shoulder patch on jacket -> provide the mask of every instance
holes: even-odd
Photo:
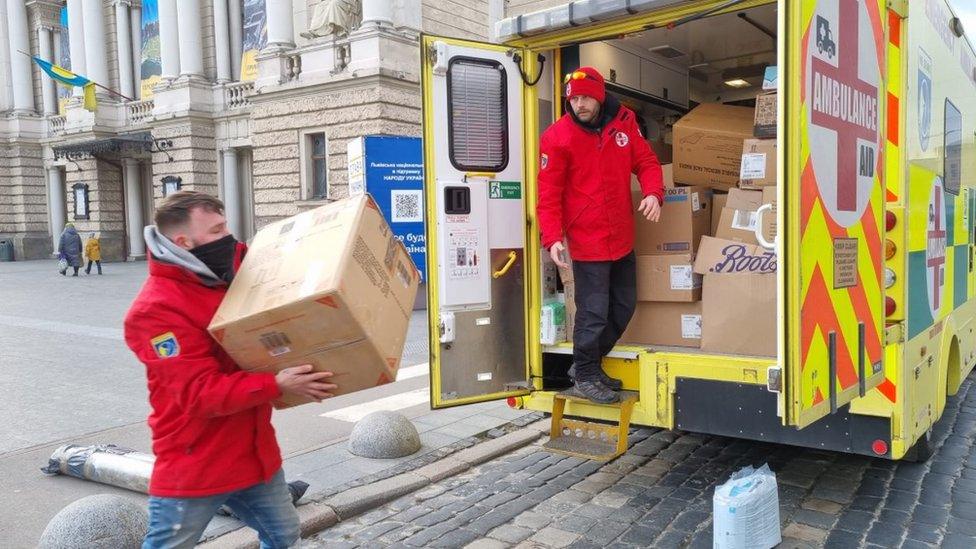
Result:
[[[167,332],[151,339],[152,347],[158,358],[164,359],[178,356],[180,352],[180,346],[173,332]]]
[[[548,154],[544,153],[541,154],[541,159],[540,163],[541,165],[541,169],[546,169],[548,164],[548,160],[549,160]]]

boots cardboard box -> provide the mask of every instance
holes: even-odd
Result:
[[[743,189],[760,189],[764,187],[776,185],[777,179],[776,169],[777,165],[776,148],[776,139],[749,139],[744,142],[739,187]]]
[[[638,302],[634,315],[627,329],[619,340],[621,344],[675,346],[697,348],[701,345],[702,329],[702,302]]]
[[[694,253],[701,237],[709,233],[711,221],[712,191],[706,188],[693,186],[666,189],[660,220],[656,223],[649,221],[636,209],[642,197],[638,191],[633,194],[635,222],[636,229],[635,250],[637,255]]]
[[[675,255],[645,255],[637,256],[637,301],[674,302],[692,302],[701,300],[702,284],[702,275],[693,272],[692,254],[677,254]]]
[[[758,244],[755,234],[757,219],[757,211],[762,203],[762,191],[750,191],[739,189],[731,189],[724,207],[720,216],[718,226],[715,232],[715,237],[723,239],[749,243]]]
[[[777,231],[776,219],[777,211],[777,187],[764,187],[762,191],[763,200],[763,204],[773,204],[773,209],[762,216],[762,230],[764,238],[769,242],[773,242]]]
[[[777,264],[775,254],[760,247],[705,236],[702,241],[695,263],[695,272],[704,275],[702,307],[702,350],[717,353],[757,356],[776,356],[776,334]]]
[[[777,95],[776,91],[760,94],[756,99],[753,134],[756,138],[769,139],[777,137]]]
[[[720,190],[736,187],[739,180],[743,141],[753,137],[754,109],[710,103],[700,105],[679,120],[673,127],[673,157],[675,181],[685,184],[706,186]]]
[[[419,274],[402,243],[394,236],[372,197],[362,195],[315,208],[265,227],[256,234],[245,259],[209,327],[210,334],[244,370],[276,372],[293,365],[312,364],[317,371],[333,371],[338,395],[392,382],[396,377],[419,282]],[[274,405],[284,407],[310,402],[299,397],[282,397]]]

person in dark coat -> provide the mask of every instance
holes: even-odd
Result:
[[[73,268],[73,276],[78,276],[79,269],[82,265],[82,239],[72,223],[67,223],[61,235],[59,243],[58,251],[61,257],[65,258],[69,266]],[[61,274],[66,276],[66,271],[62,271]]]

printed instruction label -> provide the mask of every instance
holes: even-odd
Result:
[[[672,265],[670,268],[670,286],[672,290],[691,290],[700,286],[700,279],[695,285],[696,279],[693,272],[692,265]]]
[[[478,257],[477,251],[479,242],[478,229],[455,229],[449,232],[449,246],[447,258],[450,279],[474,279],[480,276],[480,262],[484,259]]]
[[[854,287],[858,285],[857,263],[858,249],[858,239],[854,238],[838,238],[834,240],[834,275],[833,280],[835,289]]]
[[[687,339],[701,339],[702,329],[702,319],[701,315],[681,315],[682,338]]]
[[[766,153],[747,153],[742,155],[740,175],[741,180],[764,179],[766,176]]]
[[[732,228],[741,230],[756,231],[758,220],[758,211],[740,210],[735,210],[732,223]]]
[[[696,192],[691,194],[692,202],[692,208],[693,212],[697,212],[701,209],[700,204],[699,194]]]

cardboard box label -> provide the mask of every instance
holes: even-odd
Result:
[[[699,211],[701,208],[701,206],[698,193],[696,192],[691,194],[692,206],[692,211],[695,212]]]
[[[700,340],[702,335],[702,316],[697,314],[689,315],[681,315],[681,326],[682,338]]]
[[[858,282],[857,255],[858,257],[858,240],[855,238],[836,238],[834,241],[834,289],[839,289],[853,287],[857,286]]]
[[[766,153],[747,153],[742,155],[742,161],[740,174],[740,178],[744,180],[761,179],[765,179],[766,175]]]
[[[670,286],[672,290],[690,290],[701,287],[701,275],[694,275],[692,265],[672,265],[670,268]]]

